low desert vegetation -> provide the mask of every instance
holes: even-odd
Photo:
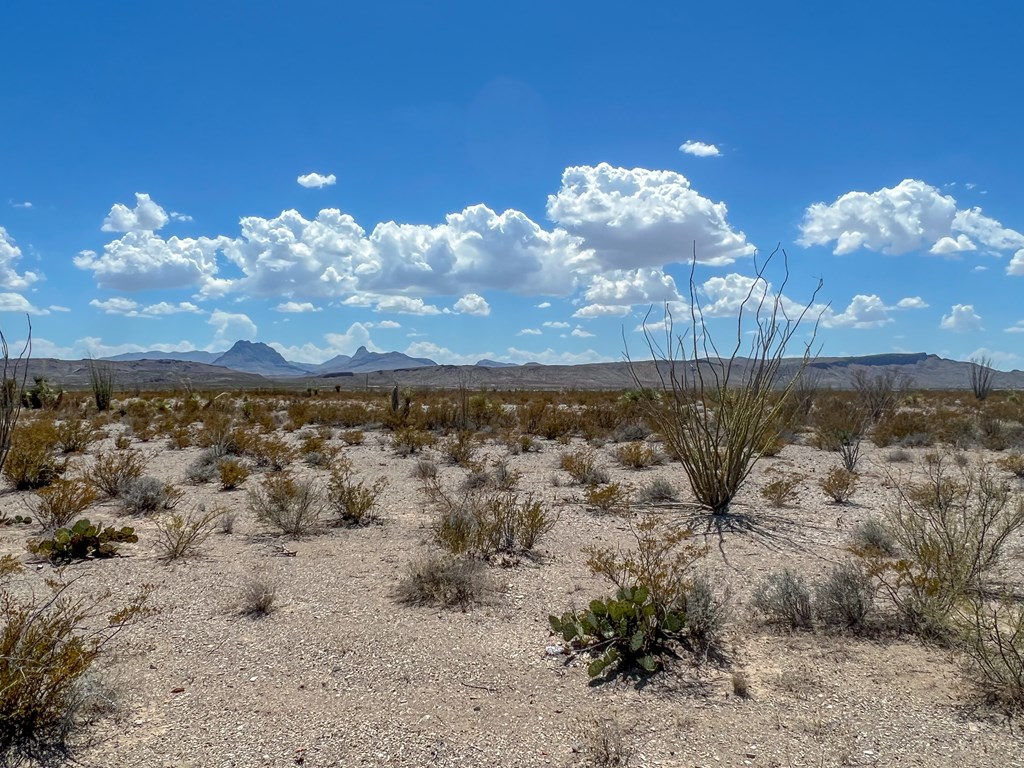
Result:
[[[249,506],[256,519],[283,534],[295,537],[310,535],[320,529],[325,506],[323,487],[317,481],[307,478],[297,478],[289,472],[273,472],[265,475],[259,484],[249,490],[248,495]]]

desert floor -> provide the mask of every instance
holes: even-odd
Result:
[[[152,520],[122,517],[116,500],[89,509],[91,519],[135,525],[141,541],[122,546],[123,557],[76,563],[63,571],[76,590],[125,596],[144,583],[154,584],[154,615],[122,633],[98,666],[100,677],[117,695],[118,707],[88,731],[97,740],[76,756],[86,766],[221,766],[568,766],[600,764],[598,737],[620,738],[631,766],[1024,766],[1024,742],[1015,723],[981,704],[959,674],[959,660],[948,650],[889,632],[867,638],[821,631],[785,633],[762,625],[748,606],[753,586],[769,572],[792,566],[813,579],[846,557],[850,528],[890,503],[890,474],[922,470],[926,449],[911,449],[911,462],[890,464],[884,450],[865,443],[858,491],[849,505],[831,504],[816,483],[836,461],[836,455],[796,444],[758,464],[738,503],[764,522],[765,534],[735,533],[712,539],[702,568],[734,592],[726,642],[731,664],[724,666],[681,658],[642,684],[622,679],[590,686],[582,659],[556,654],[547,616],[610,594],[612,586],[589,573],[583,548],[594,543],[629,546],[628,526],[622,516],[594,514],[558,464],[565,446],[541,439],[541,451],[508,457],[511,466],[523,474],[518,488],[543,500],[560,518],[533,558],[488,567],[496,588],[487,603],[464,612],[399,605],[393,594],[410,561],[432,550],[431,509],[412,470],[417,458],[396,456],[385,432],[371,431],[364,445],[341,448],[360,478],[389,480],[380,505],[383,524],[292,539],[274,535],[253,518],[245,488],[259,481],[256,473],[238,491],[220,491],[218,484],[188,485],[184,473],[201,449],[170,450],[163,440],[135,444],[148,458],[148,473],[185,489],[184,506],[206,503],[238,512],[233,534],[213,533],[196,557],[164,565],[157,556]],[[16,593],[41,592],[53,566],[30,562],[24,542],[40,530],[34,525],[0,528],[0,554],[17,553],[28,565],[9,585]],[[793,507],[768,509],[758,493],[773,466],[807,474]],[[242,588],[255,575],[278,584],[276,611],[261,619],[242,617],[238,610]],[[661,475],[683,490],[686,480],[677,462],[637,471],[618,467],[607,445],[597,452],[614,479],[638,487]],[[0,496],[0,509],[14,515],[31,508],[31,494],[8,490]],[[1008,580],[1023,584],[1021,542],[1014,541]],[[455,486],[466,472],[437,459],[444,482]],[[478,458],[506,456],[504,444],[484,441],[477,449]],[[749,697],[733,695],[735,673],[749,681]],[[303,474],[327,477],[296,462]],[[657,514],[681,515],[668,507]]]

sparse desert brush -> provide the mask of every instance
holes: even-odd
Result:
[[[472,462],[476,447],[476,441],[475,434],[469,430],[459,430],[444,440],[440,446],[441,455],[451,464],[466,467]]]
[[[620,514],[628,512],[630,504],[631,489],[615,481],[602,486],[591,485],[586,488],[585,495],[585,503],[588,508],[598,513],[615,513]]]
[[[528,434],[507,433],[502,440],[510,456],[516,456],[524,453],[540,451],[540,444],[536,441],[532,435]]]
[[[310,534],[319,529],[324,506],[323,489],[312,479],[298,479],[286,472],[267,473],[258,485],[249,489],[248,495],[249,505],[257,520],[273,527],[285,534],[297,537]]]
[[[412,476],[417,479],[424,480],[428,480],[436,478],[438,474],[438,466],[434,460],[425,456],[417,457],[412,470]]]
[[[874,557],[894,557],[898,551],[898,545],[892,533],[883,521],[873,517],[865,520],[854,526],[851,532],[851,549],[859,554],[864,554]]]
[[[955,621],[959,643],[964,655],[964,673],[985,702],[999,707],[1009,715],[1019,714],[1024,708],[1024,608],[1009,596],[1001,600],[988,602],[979,598],[971,599],[959,612]]]
[[[855,630],[863,628],[868,617],[873,608],[875,593],[875,587],[873,579],[860,563],[847,562],[835,566],[823,580],[815,585],[814,598],[814,611],[819,620],[825,625]]]
[[[844,504],[850,500],[855,493],[858,477],[857,473],[850,471],[843,467],[835,466],[819,482],[820,487],[832,501],[838,504]]]
[[[203,412],[201,425],[194,438],[195,445],[205,448],[212,448],[219,456],[242,453],[242,448],[238,439],[239,433],[236,429],[235,422],[231,414],[220,410],[210,410]]]
[[[355,429],[351,429],[340,432],[339,438],[347,445],[352,446],[362,445],[365,441],[365,433],[361,430]]]
[[[752,598],[752,605],[767,623],[777,625],[791,630],[810,629],[813,625],[813,613],[810,591],[804,578],[796,572],[788,568],[779,572],[771,573],[756,586]]]
[[[182,497],[184,493],[172,484],[166,483],[152,476],[140,476],[127,481],[121,486],[119,494],[123,513],[131,515],[146,515],[162,510],[169,510],[175,507]]]
[[[653,673],[659,668],[662,658],[676,643],[691,647],[686,630],[685,604],[694,565],[706,554],[706,548],[693,544],[691,531],[668,527],[656,517],[648,516],[629,526],[637,545],[632,551],[593,547],[587,550],[589,566],[593,573],[606,577],[617,588],[614,597],[592,600],[587,611],[567,611],[561,616],[548,616],[552,629],[575,648],[588,652],[594,657],[586,670],[591,678],[618,672]]]
[[[1013,453],[996,459],[996,465],[1019,478],[1024,478],[1024,454],[1018,453]]]
[[[550,532],[557,522],[557,517],[548,513],[543,504],[530,494],[523,496],[511,491],[502,492],[487,488],[480,490],[468,490],[458,495],[448,491],[435,479],[426,485],[427,496],[438,509],[433,526],[434,536],[437,543],[456,555],[467,555],[488,558],[498,555],[512,555],[533,550],[541,537]]]
[[[643,469],[662,463],[658,454],[651,446],[639,441],[635,441],[618,445],[613,452],[614,457],[622,466],[634,469]]]
[[[543,409],[542,415],[534,433],[549,440],[568,439],[578,430],[578,416],[571,409],[557,405],[549,405]]]
[[[362,526],[380,521],[378,511],[380,498],[388,484],[386,479],[382,477],[369,484],[355,478],[352,472],[347,468],[333,470],[327,489],[327,503],[329,511],[336,515],[336,524],[348,526]]]
[[[220,458],[213,449],[206,448],[202,450],[198,456],[187,466],[185,473],[185,478],[187,482],[194,484],[200,484],[212,481],[219,473],[219,466]]]
[[[249,457],[258,469],[267,469],[275,473],[284,471],[295,457],[295,451],[283,438],[275,435],[267,436],[253,436],[245,449],[245,455]]]
[[[87,450],[89,446],[96,438],[96,431],[93,426],[88,420],[80,418],[69,418],[55,423],[56,435],[56,447],[64,454],[82,453]]]
[[[863,412],[850,396],[836,393],[830,393],[817,398],[811,416],[813,432],[811,443],[820,450],[837,451],[842,444],[861,439],[866,428],[867,419]]]
[[[950,637],[950,618],[967,598],[985,593],[992,574],[1004,563],[1008,540],[1024,527],[1024,498],[983,464],[954,467],[946,457],[942,456],[927,466],[924,481],[893,477],[897,495],[886,512],[886,527],[895,539],[899,549],[899,559],[874,552],[858,552],[885,595],[893,604],[909,629],[926,637],[942,639]]]
[[[168,447],[172,450],[182,450],[192,445],[193,441],[191,430],[188,426],[172,426],[168,431]]]
[[[175,512],[157,517],[155,524],[157,533],[155,541],[161,559],[168,562],[188,557],[194,556],[212,533],[215,521],[222,517],[224,510],[218,507],[207,510],[201,505],[180,512]]]
[[[4,475],[14,486],[17,490],[28,490],[41,488],[51,483],[63,474],[68,464],[56,455],[58,448],[56,427],[51,419],[35,419],[30,421],[24,420],[15,427],[11,435],[10,449],[4,462],[2,470]]]
[[[867,416],[870,422],[876,424],[894,411],[906,397],[912,381],[900,372],[890,370],[873,374],[862,368],[854,371],[851,381],[855,394],[861,406],[860,410]]]
[[[86,719],[82,714],[99,703],[86,680],[97,662],[122,630],[148,615],[147,601],[152,591],[152,587],[143,587],[120,607],[112,610],[109,593],[70,591],[71,583],[48,581],[49,595],[20,600],[5,588],[0,589],[0,701],[0,763],[6,766],[70,764]]]
[[[448,608],[459,608],[463,610],[482,601],[483,597],[492,587],[484,565],[480,561],[470,558],[432,555],[415,560],[409,564],[405,575],[396,587],[395,598],[400,603],[417,606],[427,605]]]
[[[602,467],[598,467],[596,455],[591,449],[579,449],[575,451],[561,453],[559,467],[568,473],[574,484],[581,485],[595,485],[607,483],[611,480],[608,472]]]
[[[391,439],[391,448],[400,456],[408,456],[420,452],[424,448],[434,444],[435,440],[433,435],[414,427],[406,426],[395,430]]]
[[[779,508],[785,507],[795,501],[797,496],[797,490],[801,482],[807,478],[799,473],[776,470],[768,474],[769,480],[760,490],[760,495],[774,507]]]
[[[594,722],[593,727],[583,744],[583,752],[586,758],[586,765],[596,768],[623,768],[629,764],[633,756],[633,750],[627,743],[624,728],[614,719],[599,719]]]
[[[147,464],[147,458],[137,450],[125,449],[126,450],[101,451],[97,454],[93,463],[85,473],[85,479],[100,493],[111,498],[117,498],[129,482],[142,476]]]
[[[37,491],[34,512],[35,517],[45,530],[53,530],[64,527],[96,501],[97,495],[93,487],[81,478],[73,477],[65,479],[58,479],[49,485]]]
[[[491,482],[495,488],[501,491],[510,491],[515,489],[522,477],[522,473],[517,470],[510,468],[506,460],[496,459],[492,463],[492,467],[490,475]]]
[[[223,457],[217,463],[217,470],[219,474],[221,489],[227,491],[236,489],[249,477],[249,469],[239,459],[228,457]]]
[[[926,412],[915,409],[900,409],[888,413],[879,421],[875,425],[871,432],[871,440],[878,447],[886,447],[896,444],[906,447],[927,446],[935,442],[932,432],[933,424],[932,420]]]

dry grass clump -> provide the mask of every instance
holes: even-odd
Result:
[[[36,492],[36,502],[33,509],[36,520],[47,530],[55,530],[66,526],[74,519],[82,514],[98,497],[92,486],[79,477],[64,479],[59,479]]]
[[[851,550],[886,557],[892,557],[896,555],[898,550],[898,545],[892,533],[884,522],[876,518],[869,518],[855,525],[851,532]]]
[[[584,743],[584,756],[586,761],[585,765],[595,768],[623,768],[629,765],[633,755],[633,751],[626,741],[624,732],[617,720],[597,720]]]
[[[1018,453],[1013,453],[996,460],[996,465],[1019,478],[1024,478],[1024,454]]]
[[[770,574],[756,586],[752,598],[752,606],[764,619],[767,623],[777,625],[790,630],[809,629],[813,627],[813,612],[810,591],[804,578],[796,572],[787,568],[780,572]]]
[[[297,537],[311,534],[319,529],[324,506],[323,491],[319,484],[310,479],[298,479],[286,472],[274,472],[264,476],[259,484],[248,492],[249,505],[257,520],[278,529],[281,533]]]
[[[471,558],[431,555],[414,561],[409,564],[406,574],[397,585],[394,595],[398,602],[409,605],[422,606],[426,605],[465,610],[475,604],[482,602],[484,596],[492,587],[484,565],[479,561]]]
[[[412,476],[417,479],[424,480],[428,480],[436,478],[438,474],[438,467],[436,463],[433,459],[427,457],[421,456],[416,461],[413,466],[412,472]]]
[[[239,614],[255,619],[269,616],[275,609],[274,604],[276,600],[278,587],[276,583],[263,576],[256,576],[246,581],[241,590],[239,601]]]

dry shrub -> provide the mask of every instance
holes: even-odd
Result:
[[[564,452],[560,458],[560,468],[567,472],[574,484],[591,486],[609,483],[610,477],[606,469],[597,465],[596,454],[590,449],[580,449],[573,452]]]
[[[845,442],[860,438],[864,432],[866,419],[859,405],[848,395],[830,393],[817,398],[812,413],[813,432],[811,441],[814,446],[822,450],[835,451]]]
[[[858,552],[885,557],[892,557],[896,555],[898,550],[898,545],[892,533],[884,522],[876,518],[868,518],[852,528],[851,536],[852,542],[851,549]]]
[[[80,478],[59,479],[36,492],[35,516],[45,530],[55,530],[66,526],[74,519],[82,514],[96,500],[97,495],[93,487]]]
[[[788,568],[780,572],[770,574],[755,588],[751,603],[755,610],[759,612],[767,623],[780,626],[790,630],[809,629],[813,626],[813,613],[810,592],[803,576]]]
[[[873,579],[870,574],[857,564],[851,563],[844,563],[834,567],[825,580],[816,585],[814,605],[815,613],[821,622],[827,625],[857,630],[863,628],[874,604],[875,590]]]
[[[420,452],[424,448],[434,444],[435,439],[432,434],[413,427],[406,426],[398,429],[392,434],[391,445],[393,450],[400,456],[408,456]]]
[[[463,610],[482,601],[483,597],[492,587],[483,564],[470,558],[433,555],[416,560],[409,564],[407,572],[396,587],[395,597],[400,603],[419,606],[427,605],[448,608],[459,608]]]
[[[56,456],[58,446],[57,431],[52,420],[40,418],[30,421],[23,421],[14,428],[11,438],[10,448],[2,469],[4,475],[14,486],[16,490],[30,490],[44,487],[55,481],[66,469],[67,463]]]
[[[295,450],[282,438],[275,435],[269,436],[252,436],[245,448],[244,454],[249,457],[257,468],[266,469],[276,473],[284,472],[295,457]]]
[[[823,491],[837,504],[843,504],[849,501],[855,493],[858,475],[842,467],[837,466],[832,468],[825,477],[820,480],[819,484]]]
[[[339,438],[348,445],[351,446],[362,445],[365,441],[365,433],[361,430],[352,429],[340,432]]]
[[[977,599],[969,602],[959,614],[956,621],[961,647],[964,654],[964,672],[968,679],[987,702],[998,706],[1011,715],[1019,713],[1024,707],[1024,607],[1010,599],[990,604]]]
[[[797,496],[796,492],[801,482],[805,479],[805,475],[778,470],[771,472],[771,478],[761,490],[761,496],[774,507],[779,508],[785,507],[795,501]]]
[[[93,464],[85,473],[86,480],[100,493],[110,498],[118,498],[130,481],[141,477],[148,461],[141,453],[133,450],[116,450],[114,451],[102,451],[98,453]]]
[[[418,458],[413,466],[412,475],[415,479],[426,480],[437,478],[438,473],[438,468],[436,462],[432,459],[422,456]]]
[[[89,446],[96,438],[96,431],[93,426],[88,420],[76,418],[62,420],[55,425],[56,439],[56,446],[63,454],[81,453],[87,450]]]
[[[1003,563],[1007,540],[1024,527],[1024,498],[1011,492],[1007,482],[996,477],[986,465],[951,467],[947,457],[941,456],[927,466],[924,482],[914,482],[895,477],[896,499],[886,511],[886,526],[898,543],[900,557],[888,557],[875,552],[858,552],[909,629],[927,637],[944,640],[950,636],[950,617],[965,600],[986,590],[988,577]]]
[[[288,472],[274,472],[264,476],[260,484],[248,492],[249,505],[258,521],[273,526],[285,534],[297,537],[314,533],[319,527],[324,504],[322,488],[315,481],[308,479],[296,479]]]
[[[369,485],[361,481],[355,480],[351,471],[347,467],[333,470],[327,489],[328,509],[335,514],[339,525],[354,526],[361,526],[379,522],[378,506],[380,498],[388,484],[385,478],[379,478]]]
[[[0,636],[0,750],[2,765],[64,765],[73,762],[72,753],[84,726],[88,725],[91,707],[98,707],[95,687],[90,688],[88,681],[96,662],[121,631],[149,613],[146,604],[153,588],[144,586],[120,608],[104,617],[111,593],[69,593],[70,584],[50,580],[50,595],[20,600],[5,589],[0,590],[0,614],[3,618]]]
[[[663,462],[656,451],[645,443],[636,441],[619,445],[614,451],[614,457],[622,466],[635,469],[644,469]]]
[[[1018,453],[1014,453],[1000,458],[996,460],[996,465],[1019,478],[1024,478],[1024,454]]]
[[[918,410],[903,409],[898,411],[891,412],[875,425],[871,433],[871,440],[876,446],[881,448],[897,444],[906,447],[930,446],[934,441],[932,430],[933,421],[926,412]]]
[[[228,491],[238,488],[249,476],[249,470],[242,462],[237,459],[231,458],[222,458],[217,463],[217,472],[218,470],[222,490]]]
[[[171,484],[164,483],[156,478],[149,476],[143,476],[128,481],[121,489],[120,498],[124,514],[139,515],[150,514],[157,511],[171,509],[179,502],[183,495],[182,491]]]
[[[644,486],[639,490],[637,498],[641,503],[650,504],[673,502],[677,501],[679,497],[679,492],[669,481],[663,478],[655,478],[648,485]]]
[[[270,615],[274,610],[274,605],[277,595],[277,584],[264,576],[258,576],[249,579],[242,588],[239,600],[239,613],[250,618],[262,618]]]
[[[627,512],[630,507],[630,488],[615,482],[602,486],[591,485],[586,488],[585,495],[585,502],[588,508],[594,511],[602,513],[614,513],[621,514]]]
[[[441,455],[451,464],[466,467],[472,463],[475,450],[475,438],[474,433],[468,430],[459,430],[441,443],[440,448]]]
[[[175,512],[165,517],[157,518],[155,525],[157,532],[156,545],[162,559],[168,562],[195,555],[212,533],[214,522],[221,517],[224,511],[220,508],[214,508],[208,511],[201,505],[183,512]]]
[[[623,768],[628,765],[634,752],[626,742],[622,728],[616,720],[596,720],[594,726],[584,743],[584,753],[587,760],[587,764],[593,768]]]

